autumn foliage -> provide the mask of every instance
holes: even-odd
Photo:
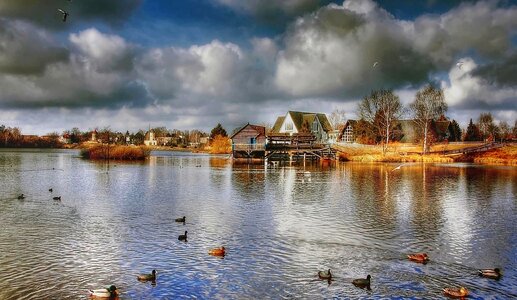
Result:
[[[216,135],[212,140],[210,144],[210,153],[215,154],[226,154],[231,153],[232,149],[231,148],[231,140],[227,137],[220,135]]]

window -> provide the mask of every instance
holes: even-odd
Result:
[[[314,123],[313,121],[313,125],[312,128],[313,126],[312,130],[313,132],[317,132],[318,130],[318,123],[316,120]]]
[[[285,124],[285,130],[293,130],[293,123],[289,122]]]

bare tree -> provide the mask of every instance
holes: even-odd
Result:
[[[423,152],[424,154],[428,152],[428,136],[430,129],[431,121],[436,119],[447,111],[447,105],[444,98],[443,90],[439,89],[436,89],[430,85],[428,85],[416,93],[415,101],[409,106],[413,114],[415,125],[422,130],[423,136]]]
[[[499,124],[499,130],[501,134],[501,142],[502,142],[508,139],[509,135],[510,135],[511,131],[509,124],[505,121],[501,121]]]
[[[478,126],[482,135],[484,140],[486,141],[490,134],[492,133],[494,125],[493,115],[489,112],[487,113],[482,113],[480,114],[478,122]]]
[[[403,108],[398,96],[394,94],[392,90],[380,90],[376,91],[373,91],[370,95],[363,98],[358,107],[358,113],[360,118],[370,123],[373,129],[381,138],[383,146],[383,153],[386,152],[390,136],[395,125],[395,121],[401,117],[403,113]]]
[[[345,110],[336,109],[330,114],[329,119],[333,129],[338,129],[339,124],[340,125],[344,125],[344,124],[346,121],[346,115]]]

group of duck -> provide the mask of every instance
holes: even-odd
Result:
[[[224,246],[223,246],[219,248],[210,249],[208,253],[209,254],[213,256],[215,256],[224,257],[226,253],[226,250]],[[178,238],[178,240],[182,241],[187,242],[187,235],[188,231],[185,231],[183,235],[179,235]],[[175,222],[182,223],[185,225],[186,219],[186,218],[184,215],[183,217],[175,219]]]
[[[116,299],[119,293],[115,285],[109,285],[111,286],[101,289],[89,290],[90,298],[99,299]],[[156,283],[156,270],[152,270],[151,274],[141,274],[137,276],[137,280],[143,282],[149,282]],[[210,249],[208,252],[209,255],[220,257],[224,257],[226,254],[226,250],[224,246],[218,248]],[[185,233],[178,236],[178,240],[181,241],[187,242],[187,230]],[[175,222],[182,223],[184,226],[186,222],[186,218],[184,215],[183,217],[175,219]]]
[[[26,197],[23,193],[21,194],[17,197],[18,200],[22,200],[26,198]],[[52,198],[54,199],[52,200],[56,200],[60,201],[61,200],[61,196],[56,196]],[[53,192],[53,190],[51,187],[48,191],[51,193]]]
[[[466,297],[469,295],[469,291],[465,287],[461,286],[457,288],[449,287],[442,290],[445,295],[452,298],[459,298],[461,299]],[[493,269],[478,269],[478,275],[483,277],[498,280],[502,277],[501,271],[498,267]],[[371,289],[371,275],[367,275],[366,278],[353,279],[352,284],[361,288]],[[407,255],[408,259],[415,262],[425,264],[429,261],[429,256],[425,253],[416,253]],[[332,279],[332,274],[330,268],[326,271],[318,271],[318,277],[323,280],[327,280],[330,282]]]

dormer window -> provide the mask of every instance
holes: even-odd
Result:
[[[293,128],[293,123],[289,122],[285,124],[285,130],[291,130],[292,132]]]

